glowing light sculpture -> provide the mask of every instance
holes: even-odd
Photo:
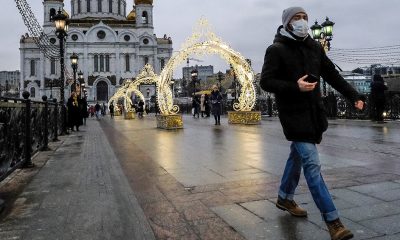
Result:
[[[249,112],[254,108],[256,101],[256,92],[253,84],[254,80],[254,73],[250,65],[242,55],[234,50],[226,43],[221,40],[212,30],[207,20],[202,17],[195,28],[193,33],[183,45],[181,50],[170,59],[161,73],[159,79],[159,84],[157,87],[158,99],[157,99],[161,114],[160,119],[165,122],[169,122],[165,120],[166,116],[171,116],[176,117],[179,111],[179,107],[173,104],[172,92],[170,86],[173,75],[173,70],[186,61],[189,56],[193,54],[199,56],[209,55],[214,54],[218,55],[232,66],[233,70],[237,77],[238,82],[241,86],[241,89],[238,101],[233,104],[235,112],[229,115],[232,118],[230,123],[246,123],[242,121],[238,122],[234,119],[237,114],[241,115],[241,120],[243,117],[241,112]],[[257,117],[257,119],[261,120],[261,113],[256,112]]]

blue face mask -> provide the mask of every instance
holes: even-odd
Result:
[[[289,24],[291,24],[293,28],[292,33],[297,36],[300,37],[304,38],[305,37],[308,35],[308,31],[309,29],[307,20],[301,19],[300,20],[294,21],[291,23]]]

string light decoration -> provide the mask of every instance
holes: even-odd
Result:
[[[132,101],[130,97],[132,92],[142,100],[145,101],[145,98],[143,94],[139,89],[140,84],[152,84],[157,83],[159,76],[156,75],[153,68],[150,64],[146,64],[137,77],[137,78],[132,80],[130,79],[125,80],[123,86],[119,88],[115,94],[109,99],[108,105],[110,105],[112,101],[117,102],[120,98],[124,98],[124,107],[127,112],[134,112],[134,109],[132,109]]]
[[[201,18],[195,27],[193,33],[182,46],[181,50],[170,59],[161,73],[159,79],[159,85],[157,85],[158,104],[162,115],[173,115],[179,113],[179,107],[173,104],[172,92],[170,86],[173,75],[173,70],[177,68],[180,64],[184,63],[190,55],[194,55],[201,56],[214,54],[218,55],[227,62],[232,65],[233,70],[237,77],[238,81],[241,86],[241,92],[238,99],[238,101],[233,104],[234,111],[250,111],[254,108],[256,100],[256,92],[253,84],[254,80],[254,73],[251,67],[244,57],[239,53],[233,50],[228,44],[224,42],[213,32],[209,23],[205,18]]]
[[[129,85],[126,90],[125,97],[125,109],[127,109],[127,111],[132,111],[131,107],[132,105],[132,101],[130,97],[129,97],[132,92],[134,92],[138,97],[144,101],[145,100],[144,96],[140,90],[139,91],[139,86],[142,84],[152,84],[156,83],[157,86],[157,84],[159,76],[155,75],[153,67],[149,64],[146,64],[139,74],[135,80],[131,81]]]
[[[363,64],[400,64],[400,45],[393,45],[391,46],[374,47],[364,48],[356,48],[350,49],[336,48],[332,48],[328,55],[333,61],[338,62],[352,63]]]
[[[50,38],[44,31],[34,14],[29,4],[24,0],[15,0],[16,5],[23,20],[25,25],[29,32],[31,37],[34,41],[40,50],[44,55],[48,59],[60,60],[60,54],[58,46],[51,43]],[[65,67],[64,72],[66,79],[66,87],[68,84],[72,84],[73,80],[72,76]],[[64,9],[63,14],[68,15]],[[64,50],[65,48],[66,41],[64,41]]]
[[[117,103],[120,98],[123,98],[124,100],[124,105],[126,101],[126,92],[128,88],[132,81],[130,79],[126,79],[123,84],[117,91],[109,100],[108,102],[108,106],[110,106],[112,102],[113,102]],[[114,111],[115,113],[118,109],[118,108],[117,104],[114,104]]]

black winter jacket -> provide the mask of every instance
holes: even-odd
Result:
[[[308,37],[304,40],[295,40],[281,35],[279,30],[283,27],[280,25],[273,44],[267,48],[261,75],[260,85],[263,90],[270,92],[275,93],[280,119],[286,138],[290,141],[297,141],[315,143],[320,143],[322,139],[322,133],[327,130],[328,124],[321,96],[319,80],[315,89],[311,92],[301,92],[297,84],[298,79],[307,74],[312,74],[318,77],[322,77],[325,81],[351,101],[355,102],[361,98],[355,89],[342,78],[336,69],[334,65],[326,55],[319,43]]]

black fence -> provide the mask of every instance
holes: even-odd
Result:
[[[61,132],[61,109],[58,103],[54,102],[48,102],[47,97],[43,96],[43,102],[29,100],[29,93],[25,92],[24,99],[10,98],[0,98],[0,182],[16,169],[20,167],[29,167],[33,166],[31,159],[32,155],[39,151],[47,150],[49,141],[56,141]]]

